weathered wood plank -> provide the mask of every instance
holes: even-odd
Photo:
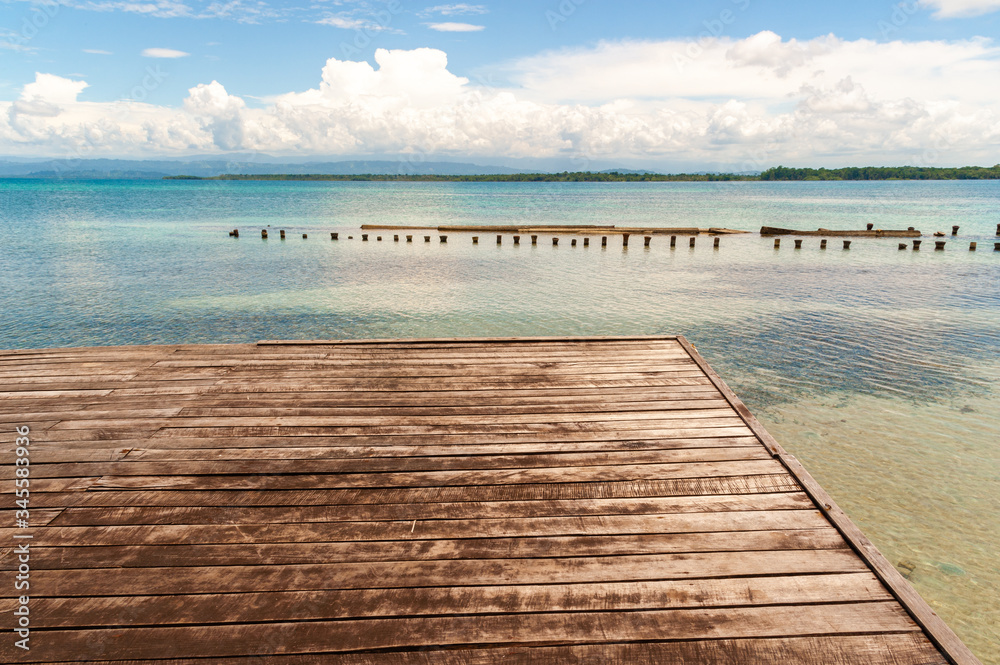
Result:
[[[261,438],[249,439],[229,443],[242,444],[242,447],[169,448],[148,447],[101,447],[96,443],[89,443],[86,449],[68,447],[64,443],[38,442],[33,443],[31,458],[33,464],[43,464],[96,461],[114,461],[128,455],[130,461],[236,460],[247,459],[325,459],[509,454],[513,455],[591,452],[595,454],[631,451],[640,452],[714,448],[761,447],[758,440],[748,437],[681,439],[662,439],[604,442],[555,442],[449,445],[322,446],[289,446],[284,438],[277,441]],[[0,453],[14,453],[12,445],[0,446]]]
[[[291,506],[483,502],[634,498],[763,494],[782,492],[798,492],[802,489],[789,474],[759,475],[637,481],[419,488],[362,488],[341,490],[303,489],[198,491],[194,490],[122,491],[108,490],[89,492],[41,493],[32,498],[33,505],[44,506]]]
[[[125,456],[116,461],[65,463],[37,463],[32,465],[32,477],[43,478],[107,475],[129,476],[186,475],[292,474],[357,473],[373,474],[385,472],[505,469],[516,469],[626,465],[753,460],[768,460],[772,457],[761,447],[742,446],[730,448],[677,449],[658,451],[629,451],[614,453],[570,453],[518,455],[476,455],[338,458],[151,461]],[[0,466],[0,479],[14,478],[15,468]]]
[[[251,548],[243,544],[90,545],[61,547],[33,546],[31,563],[34,570],[137,567],[275,565],[345,562],[488,559],[534,559],[565,552],[580,557],[709,552],[848,549],[847,544],[834,528],[827,526],[822,528],[772,531],[708,532],[693,534],[617,534],[606,536],[562,536],[515,538],[444,539],[429,541],[401,541],[273,543],[254,542]],[[0,567],[14,571],[18,565],[12,547],[0,551]]]
[[[718,552],[607,557],[500,560],[460,560],[323,564],[102,569],[37,571],[31,578],[32,597],[68,596],[181,594],[338,589],[390,589],[420,587],[546,584],[570,584],[586,582],[623,582],[647,580],[688,579],[864,572],[868,569],[850,550],[839,549],[826,551],[806,550],[758,552]],[[13,588],[0,591],[4,597],[17,597]]]
[[[257,592],[237,594],[146,596],[101,596],[89,598],[53,598],[40,603],[32,618],[47,629],[81,626],[159,626],[273,622],[294,616],[298,621],[476,614],[521,614],[541,611],[560,612],[584,612],[811,604],[828,602],[830,598],[856,603],[890,601],[892,597],[870,571],[862,573],[698,580],[536,585],[347,590]],[[14,610],[14,599],[0,599],[0,613]]]
[[[437,645],[471,646],[505,644],[536,645],[656,640],[707,639],[885,632],[911,632],[918,629],[896,603],[875,603],[631,612],[577,613],[414,618],[406,621],[388,619],[270,624],[264,636],[259,626],[245,624],[187,627],[114,628],[48,632],[48,638],[32,649],[34,658],[57,659],[105,658],[111,655],[126,655],[132,658],[166,658],[194,654],[205,658],[266,653],[275,651],[303,653],[346,652],[374,649],[401,649]],[[12,639],[0,642],[0,657],[14,658]]]
[[[753,475],[779,473],[781,467],[775,460],[762,460],[661,464],[542,468],[538,469],[442,471],[438,472],[311,474],[177,476],[104,476],[94,486],[107,489],[280,489],[320,489],[378,487],[425,487],[549,483],[573,483]],[[14,480],[2,480],[0,484],[0,491],[10,491]]]
[[[745,511],[710,513],[608,516],[548,517],[529,520],[496,518],[492,519],[308,523],[300,524],[206,525],[146,525],[79,527],[48,527],[44,534],[46,546],[59,546],[202,543],[309,542],[455,539],[476,538],[715,532],[822,528],[825,524],[822,514],[813,510],[786,510],[782,511]],[[0,529],[0,535],[10,539],[14,529]]]
[[[46,522],[54,526],[75,526],[161,524],[250,524],[401,520],[522,518],[615,515],[659,515],[663,514],[752,511],[809,510],[814,506],[805,493],[782,493],[778,494],[666,498],[535,501],[441,503],[421,504],[391,504],[348,506],[233,507],[217,506],[187,507],[122,507],[66,508]],[[9,511],[0,511],[1,517]]]

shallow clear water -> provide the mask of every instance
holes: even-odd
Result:
[[[790,452],[795,453],[893,563],[914,566],[911,581],[986,664],[1000,665],[1000,527],[1000,412],[1000,252],[992,252],[1000,205],[1000,182],[543,184],[449,183],[355,183],[103,182],[0,180],[0,348],[191,342],[243,342],[261,339],[624,334],[685,334]],[[860,229],[870,222],[881,228],[917,227],[926,234],[960,225],[960,236],[939,253],[928,238],[921,252],[897,251],[898,239],[855,239],[849,252],[834,238],[825,252],[812,237],[797,251],[788,238],[778,252],[760,235],[724,236],[718,252],[704,236],[692,251],[683,237],[674,251],[658,236],[647,251],[637,238],[625,252],[616,236],[607,248],[552,246],[547,234],[534,246],[495,245],[494,234],[483,233],[478,246],[465,234],[451,234],[446,245],[434,242],[392,243],[393,231],[371,232],[371,241],[361,243],[359,224],[492,224],[531,223],[725,227],[757,230],[762,224],[807,229]],[[267,242],[258,233],[269,224],[274,232]],[[243,237],[231,240],[226,232],[239,227]],[[279,227],[289,231],[286,242],[276,239]]]

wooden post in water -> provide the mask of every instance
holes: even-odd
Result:
[[[262,239],[266,239],[265,240],[268,238],[268,233],[266,229],[262,229],[261,234]]]
[[[515,245],[519,245],[520,237],[519,235],[514,235],[513,238],[513,244]]]
[[[601,243],[602,247],[606,247],[607,245],[607,236],[602,236],[602,241]]]
[[[942,251],[945,249],[946,241],[935,241],[935,251]]]
[[[284,230],[280,230],[279,232],[279,236],[281,240],[284,240],[286,236]]]
[[[820,249],[824,251],[827,247],[827,239],[821,239],[820,245]]]
[[[537,245],[537,235],[531,235],[531,244],[533,245]]]
[[[303,239],[307,239],[308,235],[305,233],[303,233],[302,236]]]
[[[960,226],[956,225],[955,225],[953,226],[952,227],[952,235],[957,237]]]
[[[901,250],[906,250],[908,246],[907,245],[906,243],[901,243],[898,245],[898,249]]]
[[[440,240],[441,243],[447,243],[447,235],[443,235],[439,236]]]
[[[585,237],[583,240],[583,246],[585,247],[589,247],[589,237]]]
[[[472,239],[473,244],[478,244],[479,240],[479,237],[477,236],[473,236]]]
[[[368,241],[368,234],[362,234],[362,240],[364,241]]]
[[[571,240],[571,246],[574,247],[577,245],[577,240],[578,239],[574,238],[572,239]]]
[[[623,233],[623,248],[627,248],[630,234],[626,233]]]
[[[851,245],[852,241],[848,240],[844,240],[843,243],[843,249],[845,250],[849,250]]]
[[[377,236],[376,240],[379,242],[383,241],[382,240],[382,236]]]
[[[689,246],[690,248],[694,248],[696,243],[696,237],[692,235],[689,242]]]
[[[971,242],[969,247],[969,251],[972,252],[976,251],[977,247],[977,243],[975,242]]]
[[[393,238],[394,242],[398,242],[399,240],[399,235],[394,234]]]
[[[429,243],[431,240],[431,236],[424,236],[425,243]]]
[[[713,244],[714,249],[719,249],[720,247],[720,238],[715,236]]]
[[[999,236],[1000,236],[1000,224],[997,225],[996,235]]]
[[[914,240],[912,244],[912,249],[915,251],[919,251],[922,241],[920,240]]]
[[[774,243],[774,249],[776,249],[776,250],[780,248],[780,238],[775,238]]]
[[[670,239],[670,248],[672,249],[676,247],[676,239],[677,239],[676,235],[672,235]]]
[[[412,242],[413,235],[406,235],[406,242],[408,243]]]
[[[650,245],[651,240],[651,236],[645,236],[644,239],[644,247],[648,248]]]
[[[335,232],[331,232],[331,240],[338,240],[339,238],[339,233]],[[398,237],[397,235],[397,239],[398,241]]]
[[[995,242],[994,245],[994,251],[996,251],[1000,252],[1000,242]]]
[[[867,226],[867,230],[871,231],[872,229],[873,231],[874,224],[872,223],[868,223]]]
[[[553,237],[552,240],[552,244],[553,246],[557,246],[559,241],[558,237]]]
[[[498,246],[502,244],[502,235],[497,235],[496,242],[496,243]]]
[[[801,249],[802,245],[802,239],[795,239],[794,242],[795,249]]]

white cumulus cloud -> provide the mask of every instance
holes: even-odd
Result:
[[[249,103],[217,81],[196,84],[180,106],[156,106],[139,102],[105,103],[79,101],[87,82],[39,73],[14,102],[0,102],[0,153],[118,155],[215,153],[235,150],[304,155],[415,154],[483,158],[554,158],[572,161],[581,168],[594,161],[676,164],[731,170],[760,170],[779,162],[835,166],[856,163],[995,163],[1000,147],[1000,97],[983,81],[1000,80],[1000,48],[988,40],[880,43],[827,36],[808,41],[787,40],[766,31],[745,39],[604,43],[591,48],[545,53],[504,65],[504,87],[473,82],[450,71],[447,54],[437,49],[376,50],[374,64],[331,57],[322,68],[316,86]]]

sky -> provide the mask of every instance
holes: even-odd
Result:
[[[317,0],[308,4],[275,0],[0,0],[0,158],[149,158],[233,155],[303,159],[374,158],[469,161],[473,163],[578,170],[614,167],[677,170],[756,171],[775,166],[915,165],[919,166],[994,165],[1000,157],[1000,0],[906,0],[896,3],[864,1],[714,0],[695,2],[631,0],[512,0],[463,3],[403,0]]]

